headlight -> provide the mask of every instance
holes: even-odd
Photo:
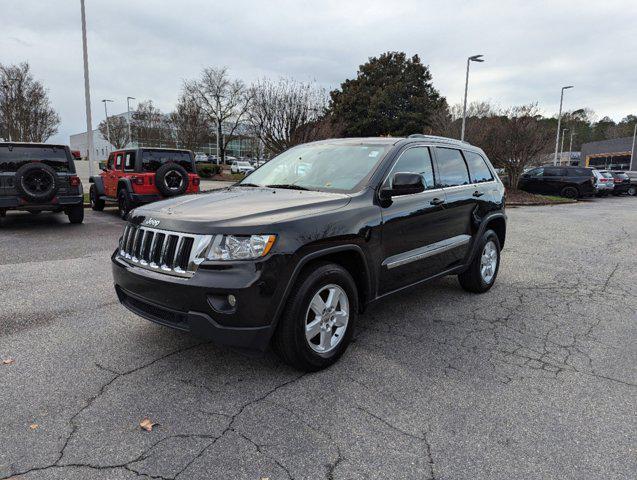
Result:
[[[255,259],[267,255],[276,240],[276,235],[256,235],[246,236],[224,235],[216,235],[213,239],[207,254],[206,255],[206,260],[246,260]]]

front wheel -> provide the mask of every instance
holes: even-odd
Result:
[[[91,208],[95,211],[103,211],[105,205],[105,201],[99,198],[95,185],[91,185],[89,192],[89,196]]]
[[[628,192],[627,190],[628,195],[633,196],[637,196],[637,186],[635,186],[633,185],[629,187]]]
[[[131,209],[131,205],[127,194],[125,190],[121,189],[118,193],[118,210],[120,218],[125,219]]]
[[[296,282],[274,336],[272,344],[273,348],[284,361],[297,369],[305,371],[317,371],[327,367],[337,361],[347,348],[352,338],[358,313],[358,297],[356,284],[349,272],[339,265],[331,263],[320,263],[304,271]]]
[[[479,241],[477,253],[466,271],[458,275],[459,283],[464,290],[474,293],[483,293],[489,290],[493,286],[499,270],[500,260],[500,244],[497,234],[492,230],[487,230],[482,236]]]

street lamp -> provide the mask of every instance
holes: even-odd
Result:
[[[484,62],[483,55],[474,55],[467,58],[466,76],[465,87],[464,100],[463,113],[461,135],[461,141],[464,141],[466,117],[468,84],[470,61],[479,62]]]
[[[553,164],[556,165],[557,161],[559,142],[561,122],[562,107],[563,103],[564,91],[567,89],[573,88],[573,86],[564,86],[561,90],[560,104],[558,116],[558,121],[556,137],[555,151]]]
[[[93,149],[94,149],[91,111],[90,88],[89,81],[88,59],[87,46],[86,20],[85,15],[85,4],[84,0],[80,0],[81,6],[81,19],[82,31],[83,53],[84,83],[86,112],[87,136],[87,157],[89,164],[89,175],[93,176]]]
[[[631,171],[637,169],[637,164],[634,163],[635,149],[635,142],[637,134],[637,124],[636,122],[634,129],[632,146],[631,153],[631,162],[629,166]]]
[[[103,99],[102,101],[104,104],[105,112],[105,116],[107,131],[107,139],[109,143],[110,144],[111,144],[110,135],[110,130],[108,118],[107,107],[107,102],[113,102],[113,100],[107,99]]]
[[[128,129],[128,144],[132,143],[131,128],[131,124],[130,105],[130,100],[134,100],[136,98],[134,97],[127,96],[127,109]]]
[[[561,145],[560,150],[560,164],[562,163],[563,159],[563,152],[564,136],[566,131],[568,131],[567,127],[566,129],[565,127],[562,131]]]
[[[11,134],[12,119],[8,117],[12,117],[12,111],[11,113],[10,111],[11,115],[7,115],[7,123],[6,128],[8,137],[8,141],[10,142],[12,141]],[[5,92],[5,102],[9,105],[11,105],[11,103],[8,97],[9,97],[10,86],[6,83],[2,83],[2,87]]]
[[[573,137],[575,133],[574,129],[571,129],[570,139],[569,150],[569,156],[573,155],[572,154]],[[572,158],[571,156],[570,158]]]

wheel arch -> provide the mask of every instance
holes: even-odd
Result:
[[[494,212],[484,217],[473,237],[469,251],[464,263],[468,266],[476,254],[477,253],[478,241],[487,229],[492,229],[498,237],[500,245],[500,249],[503,249],[506,238],[506,216],[504,212]]]
[[[93,176],[89,178],[89,183],[94,184],[98,195],[105,195],[104,185],[103,178],[100,176]]]

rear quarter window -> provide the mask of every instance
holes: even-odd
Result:
[[[33,162],[40,162],[47,165],[58,172],[72,172],[72,160],[67,152],[66,148],[59,146],[42,146],[6,145],[0,147],[0,171],[5,172],[14,172],[24,165]]]
[[[484,158],[475,152],[463,151],[466,160],[470,175],[471,182],[476,183],[487,182],[493,180],[493,175],[491,171],[488,167]]]

